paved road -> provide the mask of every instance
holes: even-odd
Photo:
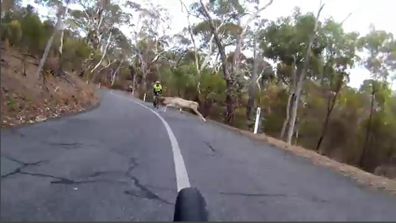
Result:
[[[256,141],[214,124],[201,122],[197,117],[176,111],[159,112],[163,121],[153,113],[120,93],[104,92],[101,106],[94,110],[74,116],[1,132],[1,220],[83,220],[98,221],[123,220],[128,221],[151,220],[172,220],[174,203],[178,187],[189,184],[200,189],[207,201],[211,220],[392,220],[396,220],[396,198],[382,192],[374,191],[359,186],[349,179],[327,169],[311,165],[308,161]],[[176,136],[171,143],[169,134]]]

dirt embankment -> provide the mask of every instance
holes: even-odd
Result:
[[[8,127],[43,121],[47,119],[81,111],[96,105],[100,101],[95,92],[95,87],[87,84],[74,74],[66,72],[65,74],[56,76],[49,74],[47,69],[42,72],[46,77],[45,85],[42,80],[35,76],[38,67],[39,59],[30,55],[24,54],[15,49],[9,48],[1,46],[1,127]]]

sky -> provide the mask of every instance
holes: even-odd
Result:
[[[374,25],[377,29],[384,30],[388,32],[392,32],[396,37],[396,10],[396,1],[392,0],[321,0],[325,5],[321,15],[321,19],[332,17],[337,21],[342,21],[351,13],[350,17],[343,23],[344,29],[348,32],[357,32],[363,35],[368,33],[370,25]],[[319,9],[320,0],[273,0],[273,4],[261,13],[263,17],[270,20],[274,20],[279,17],[290,15],[295,7],[299,6],[302,12],[315,12]],[[180,0],[151,0],[161,5],[169,11],[171,26],[171,34],[177,33],[187,26],[187,21],[185,15],[181,7]],[[360,66],[356,66],[351,72],[351,76],[349,86],[358,88],[364,80],[370,77],[369,72],[364,68]],[[33,0],[22,0],[24,5],[29,4],[36,5]],[[182,0],[187,5],[197,0]],[[262,5],[266,4],[270,0],[259,0]],[[143,3],[149,0],[133,0],[137,3]],[[40,14],[45,13],[46,9],[40,9]],[[393,89],[396,89],[396,83],[393,83]]]
[[[392,0],[322,0],[325,5],[322,11],[321,18],[326,18],[333,17],[337,21],[342,21],[351,13],[350,17],[343,23],[344,29],[348,32],[357,32],[363,35],[368,34],[370,25],[373,24],[378,29],[384,30],[388,32],[392,32],[395,37],[396,35],[396,14],[394,9],[396,8],[396,1]],[[266,9],[262,14],[265,19],[274,20],[279,17],[290,15],[295,7],[299,6],[302,12],[317,12],[320,2],[320,0],[274,0],[271,6]],[[187,25],[185,14],[181,12],[180,0],[159,0],[158,3],[169,10],[172,21],[172,27],[174,27],[175,32],[179,31]],[[349,86],[356,88],[359,88],[362,82],[370,77],[369,73],[364,67],[358,66],[351,70],[351,77]],[[187,4],[193,2],[193,0],[182,0]],[[260,4],[266,4],[268,0],[260,0]],[[396,83],[393,84],[393,89],[396,89]]]

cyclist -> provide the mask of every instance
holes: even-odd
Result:
[[[156,81],[154,85],[153,86],[154,99],[153,104],[154,107],[157,108],[157,97],[161,95],[162,93],[162,86],[160,82],[161,81]]]

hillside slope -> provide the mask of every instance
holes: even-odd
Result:
[[[66,72],[63,75],[57,76],[50,74],[48,69],[44,69],[45,81],[44,85],[42,79],[38,79],[35,75],[38,65],[39,59],[27,54],[23,54],[18,50],[1,45],[1,127],[5,127],[16,126],[21,124],[32,123],[40,121],[70,113],[82,111],[98,103],[98,98],[95,94],[95,88],[91,85],[87,84],[73,74]]]

